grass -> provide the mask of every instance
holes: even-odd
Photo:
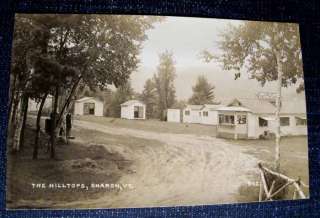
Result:
[[[202,136],[211,136],[216,137],[216,127],[209,125],[195,124],[177,123],[161,121],[153,119],[141,120],[128,120],[124,119],[107,117],[85,116],[78,116],[77,119],[85,121],[95,122],[101,124],[108,126],[114,127],[127,128],[142,130],[147,131],[151,131],[165,133],[186,134],[190,134]]]
[[[303,136],[297,136],[295,137],[284,137],[281,139],[280,150],[280,169],[282,173],[292,178],[296,179],[300,178],[305,184],[309,184],[308,152],[308,144],[307,137]],[[254,156],[269,168],[273,168],[275,142],[275,140],[228,140],[229,142],[240,146],[244,147],[246,152]],[[247,201],[258,200],[259,187],[252,185],[243,185],[239,191],[243,201]],[[291,199],[292,197],[293,190],[291,187],[287,192],[287,194],[283,197],[286,199]],[[309,196],[309,188],[303,188],[304,193]],[[253,180],[260,181],[260,176],[255,175]]]
[[[105,192],[100,190],[83,191],[71,190],[33,190],[30,183],[75,183],[79,182],[84,183],[116,183],[123,175],[131,172],[131,166],[135,160],[128,160],[118,152],[112,151],[98,144],[111,145],[122,145],[118,147],[132,147],[136,149],[144,149],[148,146],[159,146],[164,145],[158,141],[120,135],[114,135],[92,130],[82,129],[73,129],[72,133],[77,139],[68,145],[61,143],[57,146],[57,160],[52,160],[48,158],[49,154],[45,153],[43,147],[40,151],[39,160],[31,160],[34,130],[29,127],[26,132],[27,136],[24,150],[18,155],[8,154],[7,185],[7,202],[11,204],[19,200],[24,200],[35,201],[42,200],[45,204],[34,203],[36,207],[43,207],[51,201],[54,202],[82,200],[97,198],[101,195],[105,195]],[[187,134],[211,136],[215,136],[216,130],[214,126],[209,126],[197,124],[189,124],[162,122],[157,120],[136,120],[134,121],[114,118],[87,116],[81,116],[79,120],[94,122],[113,127],[137,129],[147,131],[181,134]],[[281,141],[281,168],[284,173],[290,177],[295,178],[300,177],[303,182],[309,184],[308,155],[307,137],[284,137]],[[244,152],[254,156],[266,166],[271,166],[274,159],[274,140],[239,140],[225,139],[230,143],[242,147]],[[247,184],[240,187],[239,192],[239,202],[250,202],[258,200],[259,186]],[[67,169],[60,167],[75,161],[88,159],[92,160],[95,166],[94,169],[86,170],[80,170],[76,167],[67,168]],[[259,181],[258,175],[252,175],[252,181]],[[305,193],[309,195],[309,190],[304,189]],[[29,123],[34,122],[34,119],[30,119]]]
[[[26,136],[24,149],[20,153],[15,155],[8,153],[7,164],[7,206],[10,208],[45,208],[54,207],[54,203],[68,202],[78,200],[94,199],[106,194],[106,191],[99,189],[90,189],[85,191],[81,189],[32,189],[32,183],[42,183],[46,184],[55,183],[65,184],[70,183],[82,183],[88,185],[92,183],[102,184],[113,184],[118,182],[122,175],[132,173],[131,168],[134,160],[126,160],[125,157],[116,151],[107,149],[99,144],[107,145],[112,144],[130,146],[136,146],[159,145],[161,142],[130,137],[111,135],[90,130],[74,129],[71,134],[77,138],[76,142],[71,140],[69,144],[62,143],[58,143],[56,147],[56,160],[49,159],[49,155],[44,147],[39,148],[39,160],[32,160],[34,129],[29,126],[26,130]],[[41,144],[45,144],[44,139]],[[32,119],[28,120],[31,124]]]

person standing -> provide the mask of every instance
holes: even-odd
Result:
[[[72,120],[71,113],[68,113],[66,116],[66,138],[68,139],[70,135],[70,133],[72,126]]]

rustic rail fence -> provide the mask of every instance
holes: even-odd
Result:
[[[306,195],[305,194],[301,188],[301,186],[305,187],[309,187],[301,181],[300,178],[295,180],[283,174],[276,172],[265,167],[260,163],[258,165],[260,172],[261,179],[260,183],[259,200],[260,201],[272,201],[275,197],[281,193],[288,187],[291,185],[295,188],[293,194],[292,199],[305,199]],[[272,177],[276,178],[271,181],[267,182],[267,174],[271,175]],[[276,179],[283,181],[279,184],[276,184],[277,182]]]

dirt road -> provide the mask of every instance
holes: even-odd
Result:
[[[243,148],[229,143],[222,139],[212,137],[181,134],[162,133],[124,128],[112,128],[104,125],[91,122],[75,120],[74,124],[76,128],[82,128],[99,131],[105,133],[117,135],[122,135],[147,139],[159,140],[163,145],[143,145],[135,147],[116,145],[105,145],[106,149],[119,152],[129,160],[133,160],[133,173],[122,176],[120,183],[125,184],[132,184],[133,189],[121,191],[112,196],[108,195],[98,199],[81,202],[73,202],[62,206],[67,207],[103,208],[114,207],[137,207],[160,206],[188,205],[226,203],[237,202],[238,189],[242,184],[246,184],[250,179],[250,174],[255,173],[257,161],[253,156],[244,153]]]

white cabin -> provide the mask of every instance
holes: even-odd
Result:
[[[167,122],[173,122],[180,123],[181,121],[181,110],[179,109],[167,109]]]
[[[103,116],[103,109],[104,105],[102,101],[93,97],[83,97],[83,98],[76,100],[74,106],[74,114],[77,115],[86,115]]]
[[[203,105],[187,105],[183,110],[183,122],[186,123],[201,123],[202,112],[201,110],[203,107]]]
[[[146,119],[146,106],[143,102],[136,100],[130,100],[121,104],[121,118],[128,119]]]
[[[222,107],[224,106],[220,104],[204,104],[201,110],[202,115],[201,118],[201,124],[210,125],[218,125],[218,110],[221,106]]]

